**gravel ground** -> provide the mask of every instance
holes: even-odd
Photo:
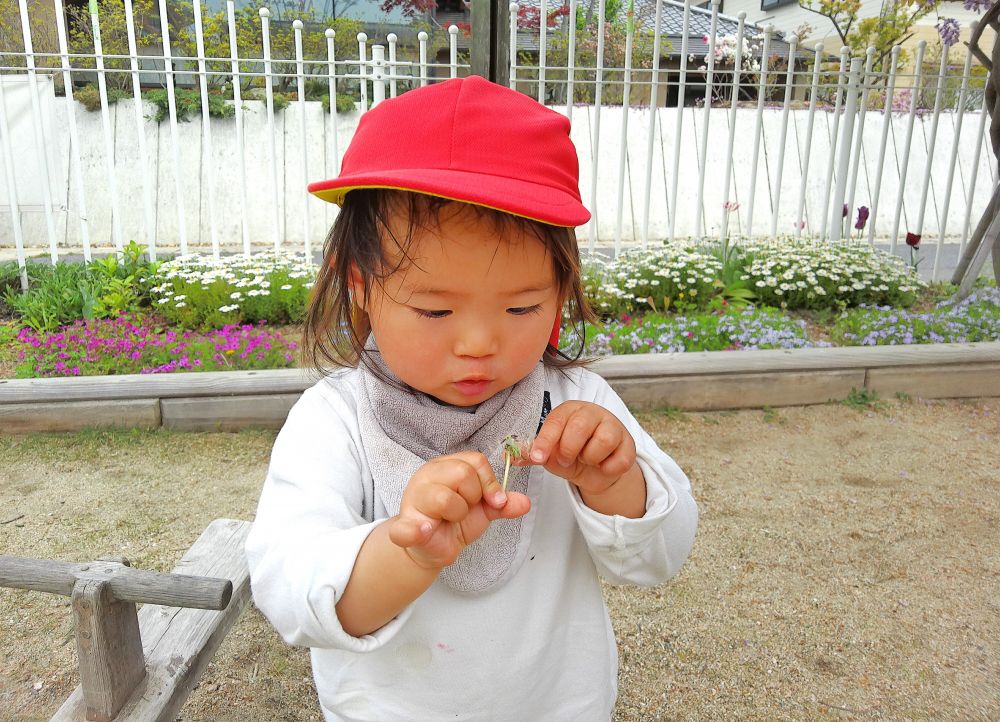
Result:
[[[1000,399],[936,402],[900,400],[858,408],[836,405],[756,411],[644,415],[640,420],[691,476],[702,515],[695,550],[676,581],[653,589],[606,588],[621,653],[620,696],[615,720],[941,720],[1000,720]],[[75,561],[110,554],[127,556],[138,567],[168,571],[213,517],[251,518],[274,434],[185,434],[161,432],[93,432],[0,438],[0,553]],[[250,609],[234,628],[182,713],[191,721],[320,720],[305,651],[285,647],[256,610]],[[0,720],[47,720],[76,684],[75,651],[66,598],[0,589]]]

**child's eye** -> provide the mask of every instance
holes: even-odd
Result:
[[[427,318],[439,319],[450,315],[451,311],[449,310],[426,310],[414,307],[413,310],[419,316]]]
[[[508,308],[507,311],[513,315],[528,315],[538,313],[542,310],[542,304],[536,304],[536,305],[524,307],[518,307]]]

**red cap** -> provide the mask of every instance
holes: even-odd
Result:
[[[521,93],[474,75],[419,88],[384,101],[363,115],[343,159],[340,177],[310,184],[307,190],[323,200],[340,204],[348,191],[360,188],[390,188],[428,194],[475,204],[557,226],[574,227],[591,219],[579,193],[577,152],[569,136],[569,119]]]

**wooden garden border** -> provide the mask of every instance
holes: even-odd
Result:
[[[846,398],[852,389],[867,389],[884,398],[900,393],[922,398],[1000,397],[1000,341],[991,343],[822,348],[729,352],[703,352],[605,357],[594,362],[591,369],[605,377],[631,407],[639,411],[665,407],[699,410],[816,404]],[[307,369],[281,370],[9,380],[0,380],[0,432],[70,431],[96,427],[164,427],[180,430],[236,430],[249,427],[279,428],[296,399],[319,378]]]

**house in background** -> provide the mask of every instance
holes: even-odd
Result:
[[[787,37],[800,32],[805,25],[811,28],[803,42],[811,48],[822,41],[826,53],[839,54],[842,42],[829,18],[800,6],[799,0],[722,0],[722,7],[728,15],[736,15],[740,12],[746,12],[747,21],[760,25],[770,23]],[[981,13],[965,9],[963,0],[947,0],[942,2],[937,13],[932,13],[917,21],[913,29],[913,35],[902,44],[903,49],[912,53],[920,39],[927,41],[928,47],[941,46],[941,40],[935,26],[942,18],[953,18],[959,22],[961,30],[959,47],[964,48],[970,36],[970,23],[979,19]],[[860,0],[859,19],[879,17],[884,0]],[[983,41],[988,48],[992,45],[994,34],[990,28],[983,34]]]
[[[659,82],[665,87],[658,95],[658,105],[676,107],[684,28],[684,3],[664,0],[662,4]],[[704,101],[706,73],[703,69],[710,46],[707,40],[711,30],[711,9],[692,4],[688,26],[687,49],[688,58],[683,105],[692,106]],[[526,59],[523,64],[532,65],[538,63],[539,35],[537,27],[522,29],[518,34],[518,50]],[[787,68],[790,46],[783,34],[776,31],[772,36],[768,52],[769,66],[773,74],[776,68]],[[656,0],[637,0],[635,4],[635,23],[637,30],[652,35],[655,29]],[[635,70],[633,75],[632,103],[649,104],[648,70]],[[752,24],[748,17],[744,29],[744,37],[750,41],[754,60],[760,64],[764,23]],[[738,30],[738,17],[720,12],[717,18],[716,38],[736,37]],[[757,91],[753,84],[757,76],[746,71],[747,59],[745,59],[741,98],[756,101]],[[716,86],[732,82],[732,65],[717,64],[713,82]],[[803,70],[812,63],[813,52],[800,47],[796,54],[796,69]],[[562,15],[557,25],[550,22],[548,29],[548,43],[550,48],[555,42],[553,34],[565,32],[566,15]],[[519,72],[518,89],[533,94],[532,71]],[[779,84],[784,81],[772,75],[769,84],[773,86],[768,99],[783,100],[784,90]],[[554,84],[547,102],[565,102],[565,96]],[[550,14],[569,3],[549,0],[547,7]],[[521,0],[520,6],[540,8],[540,0]],[[611,70],[607,79],[613,82],[620,82],[621,72]],[[807,88],[796,86],[793,99],[803,98]],[[586,9],[587,2],[579,2],[577,6]],[[585,76],[585,70],[577,73],[577,77]]]

